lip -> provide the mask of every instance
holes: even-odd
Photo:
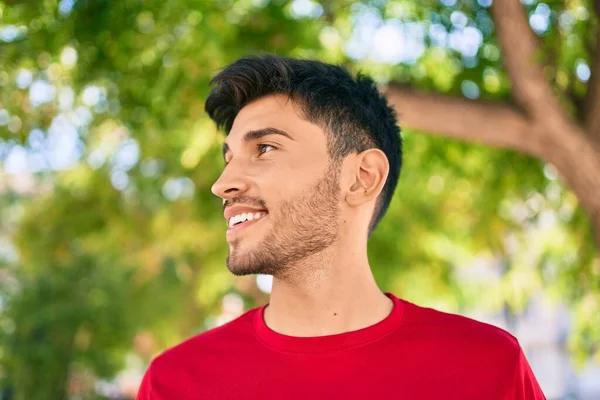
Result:
[[[268,214],[256,220],[248,221],[244,222],[227,229],[226,235],[228,239],[229,238],[236,235],[241,231],[262,221],[263,219],[268,218]]]
[[[224,217],[227,222],[230,218],[236,215],[243,213],[245,213],[267,212],[266,210],[242,205],[235,205],[227,207],[224,211]]]

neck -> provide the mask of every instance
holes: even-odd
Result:
[[[300,263],[286,266],[286,276],[274,277],[270,301],[264,312],[265,324],[276,332],[290,336],[309,337],[331,335],[362,329],[375,324],[386,318],[393,308],[393,302],[378,287],[372,274],[366,253],[366,248],[342,252],[334,246],[304,259]]]

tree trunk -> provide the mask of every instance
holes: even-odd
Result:
[[[591,221],[595,236],[596,245],[600,250],[600,152],[598,146],[600,135],[600,120],[595,111],[600,103],[600,76],[600,65],[593,66],[585,107],[588,111],[582,124],[574,120],[556,98],[550,85],[544,78],[542,67],[535,60],[538,53],[538,39],[529,26],[524,7],[519,0],[503,0],[493,2],[492,11],[506,67],[512,83],[512,91],[516,106],[483,101],[474,101],[435,94],[423,94],[398,85],[391,85],[386,91],[387,97],[396,110],[402,127],[426,132],[430,134],[476,142],[496,147],[509,148],[538,157],[555,166],[565,184],[573,190]],[[600,56],[596,54],[594,63],[600,63]]]

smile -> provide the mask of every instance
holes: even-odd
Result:
[[[227,231],[227,237],[241,230],[257,223],[263,219],[267,216],[267,212],[260,212],[249,215],[250,214],[241,214],[237,216],[231,218],[229,222],[229,227]]]

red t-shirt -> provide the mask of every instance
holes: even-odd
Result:
[[[335,335],[316,337],[293,337],[280,334],[268,328],[263,319],[264,306],[252,309],[231,322],[200,334],[164,352],[154,359],[144,377],[137,400],[237,399],[411,399],[478,399],[515,399],[540,400],[545,398],[515,337],[499,328],[464,317],[421,307],[386,293],[394,302],[394,309],[384,320],[367,328]]]

